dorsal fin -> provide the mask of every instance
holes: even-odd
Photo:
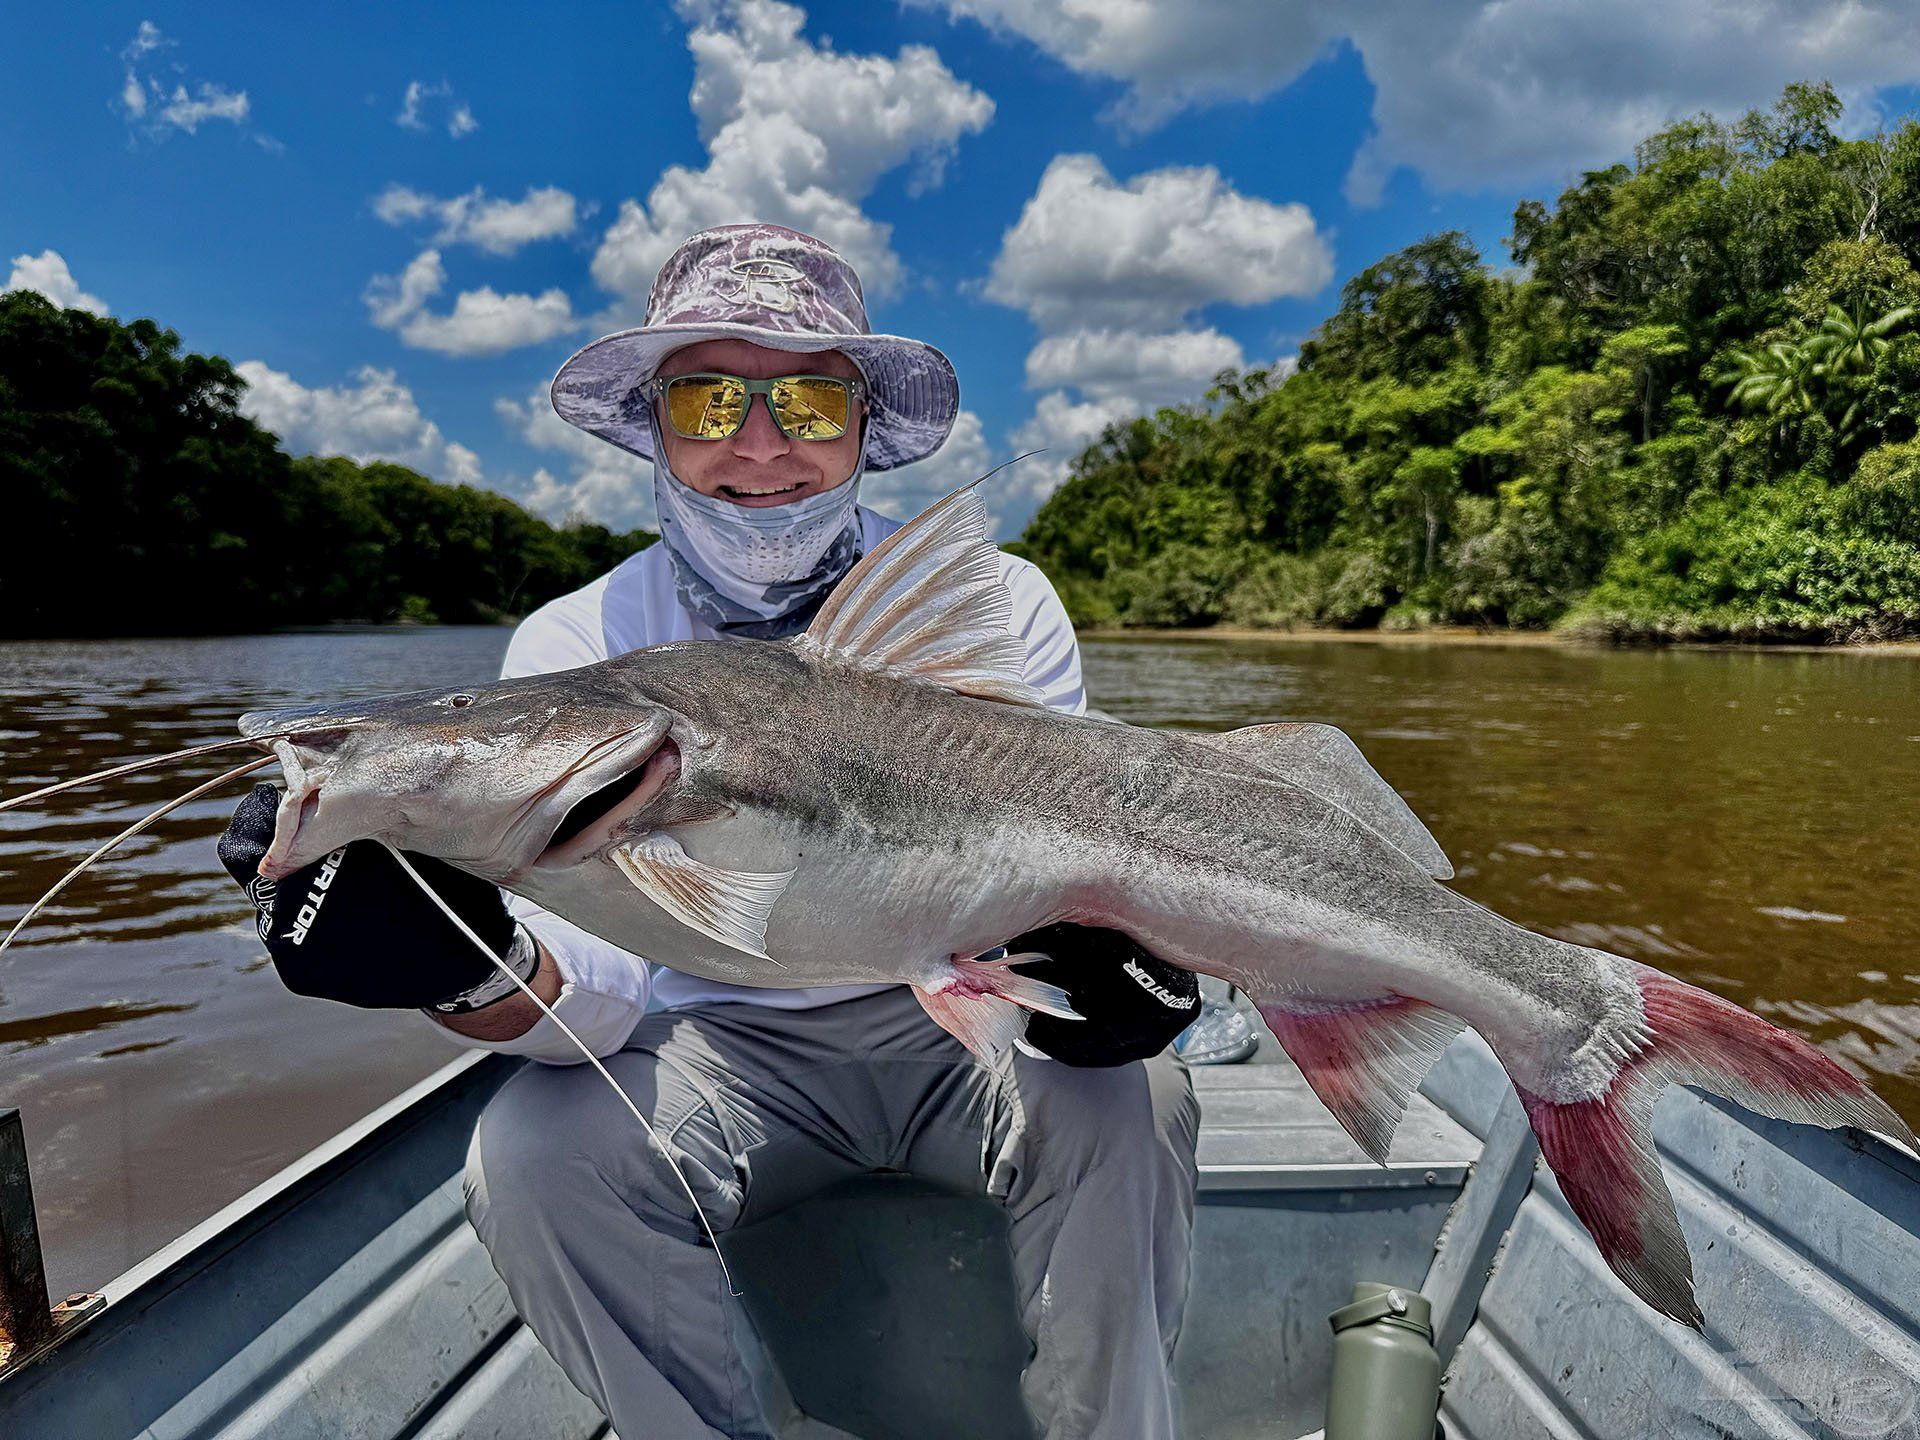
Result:
[[[1025,679],[1026,648],[1012,631],[1012,600],[1000,573],[1000,554],[987,538],[985,509],[976,492],[977,481],[956,490],[914,518],[866,555],[840,582],[796,644],[924,679],[960,693],[1018,704],[1044,706],[1044,700]]]
[[[1192,737],[1216,748],[1227,750],[1346,811],[1437,879],[1452,879],[1454,869],[1435,838],[1402,798],[1371,765],[1351,739],[1335,726],[1313,723],[1281,723],[1246,727],[1225,733],[1196,734]]]

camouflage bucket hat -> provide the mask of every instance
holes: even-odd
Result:
[[[781,350],[803,353],[839,349],[863,371],[870,394],[866,469],[884,470],[922,459],[944,444],[958,410],[958,383],[952,364],[940,350],[917,340],[870,332],[858,275],[824,241],[783,227],[757,223],[710,228],[687,239],[663,265],[651,287],[643,326],[600,338],[563,364],[551,387],[552,404],[564,420],[648,460],[654,459],[641,386],[673,350],[709,339],[736,338]]]

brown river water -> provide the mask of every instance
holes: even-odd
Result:
[[[1133,723],[1219,729],[1283,718],[1328,721],[1348,730],[1453,856],[1459,889],[1529,927],[1641,959],[1708,987],[1814,1039],[1920,1125],[1920,658],[1876,652],[1645,651],[1489,644],[1326,644],[1307,639],[1097,638],[1085,645],[1093,701]],[[22,1109],[54,1293],[98,1286],[457,1053],[422,1017],[351,1010],[284,992],[253,935],[250,911],[213,852],[240,789],[177,810],[65,892],[0,961],[0,1105]],[[254,706],[480,681],[496,673],[507,630],[447,628],[208,639],[0,644],[0,795],[232,733],[233,717]],[[213,756],[0,816],[0,934],[79,857],[144,811],[238,760]]]

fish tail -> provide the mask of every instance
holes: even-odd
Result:
[[[1642,1033],[1625,1041],[1618,1069],[1599,1094],[1559,1101],[1515,1082],[1542,1151],[1573,1211],[1588,1229],[1613,1273],[1653,1308],[1698,1330],[1703,1320],[1694,1295],[1690,1257],[1653,1143],[1651,1121],[1657,1096],[1670,1084],[1688,1084],[1767,1116],[1834,1129],[1850,1125],[1913,1145],[1911,1128],[1867,1087],[1815,1047],[1729,1002],[1647,966],[1615,958],[1639,989],[1644,1015]]]
[[[955,961],[951,974],[935,986],[912,986],[915,996],[927,1014],[983,1061],[989,1063],[1024,1033],[1028,1011],[1038,1011],[1071,1020],[1084,1019],[1072,1007],[1067,992],[1060,987],[1010,970],[1011,965],[1045,960],[1050,957],[1036,953],[1007,954],[993,951],[989,957]]]

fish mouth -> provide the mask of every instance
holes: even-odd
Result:
[[[612,776],[572,801],[558,818],[542,849],[525,869],[555,869],[577,865],[602,853],[612,842],[624,824],[667,789],[680,772],[680,749],[670,736],[662,735],[647,755],[636,764],[631,757],[622,757]]]
[[[273,838],[257,865],[258,875],[276,881],[299,867],[292,859],[302,830],[318,811],[323,776],[308,768],[303,762],[296,749],[283,738],[269,742],[257,742],[279,760],[287,787],[276,810]]]
[[[430,824],[420,836],[406,825],[406,805],[394,797],[373,812],[383,820],[398,818],[402,830],[387,841],[425,852],[508,887],[536,865],[575,864],[611,838],[609,831],[658,793],[678,772],[678,750],[659,723],[612,733],[587,747],[565,769],[506,817],[502,839],[485,857],[469,859],[432,846]],[[259,875],[276,880],[318,859],[316,830],[340,829],[343,821],[326,800],[331,794],[336,805],[356,799],[351,776],[344,784],[331,755],[307,753],[304,733],[297,745],[272,735],[264,724],[254,742],[280,760],[286,787],[276,812],[274,837],[258,865]],[[360,838],[382,838],[382,831],[358,830]],[[341,844],[350,837],[342,833],[331,841]]]

